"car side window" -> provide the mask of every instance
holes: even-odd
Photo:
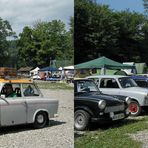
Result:
[[[147,81],[135,80],[139,87],[148,87],[148,82]]]
[[[6,83],[3,87],[1,91],[1,95],[5,95],[6,99],[7,98],[13,97],[13,98],[17,97],[21,97],[21,89],[20,84]]]
[[[37,88],[36,88],[34,84],[22,84],[23,90],[24,97],[25,96],[39,96],[39,92]]]
[[[118,84],[116,80],[111,78],[106,78],[108,79],[101,79],[100,86],[100,88],[119,88]]]
[[[77,92],[82,92],[86,89],[88,88],[85,84],[84,82],[78,82],[77,85]]]

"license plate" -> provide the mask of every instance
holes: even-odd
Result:
[[[126,116],[122,113],[118,114],[115,114],[112,118],[112,120],[116,120],[124,118]]]

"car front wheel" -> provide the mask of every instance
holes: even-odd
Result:
[[[129,103],[129,110],[131,114],[131,116],[138,116],[141,112],[141,108],[138,102],[134,101],[131,101],[130,105]]]
[[[48,122],[48,118],[46,113],[44,112],[38,112],[36,115],[34,123],[34,127],[37,128],[42,128],[46,126]]]
[[[90,115],[85,111],[81,110],[77,110],[74,115],[74,127],[75,129],[80,131],[83,130],[84,130],[88,127],[90,119]]]

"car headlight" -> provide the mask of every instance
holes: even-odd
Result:
[[[125,99],[127,104],[130,104],[131,102],[131,101],[130,97],[126,97],[126,99]]]
[[[106,101],[102,100],[101,99],[98,103],[98,107],[101,109],[104,109],[106,106]]]

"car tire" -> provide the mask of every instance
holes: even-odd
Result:
[[[82,110],[77,110],[76,112],[75,110],[74,117],[74,128],[79,131],[80,131],[84,130],[89,126],[90,116],[86,111]]]
[[[129,105],[129,110],[131,114],[131,116],[138,116],[141,112],[141,108],[138,102],[136,101],[131,101],[131,103]]]
[[[37,129],[45,127],[48,123],[48,118],[46,113],[41,111],[42,112],[38,112],[35,117],[35,120],[33,126],[34,124],[34,128],[38,128]]]

